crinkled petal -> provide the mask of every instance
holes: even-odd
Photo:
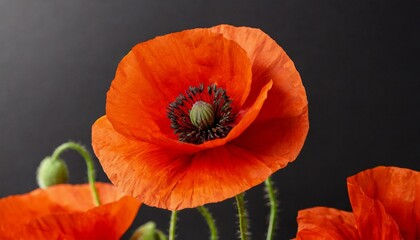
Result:
[[[92,134],[93,148],[110,180],[125,192],[136,197],[145,204],[172,210],[195,207],[208,203],[218,202],[234,196],[264,181],[272,172],[270,168],[262,160],[235,146],[227,144],[223,146],[209,149],[192,154],[184,154],[173,150],[169,150],[153,144],[131,140],[115,131],[106,117],[102,117],[94,124]]]
[[[271,169],[265,164],[263,160],[252,155],[246,151],[233,145],[227,144],[227,145],[202,151],[195,155],[192,160],[188,170],[172,191],[171,202],[176,208],[193,207],[200,206],[209,203],[218,202],[235,196],[261,183],[272,174]]]
[[[296,238],[298,240],[356,240],[360,239],[356,226],[354,216],[351,212],[348,212],[331,208],[321,207],[316,207],[298,211],[297,219],[298,223],[298,230]]]
[[[95,207],[89,185],[59,185],[44,189],[38,189],[27,194],[12,196],[0,199],[0,207],[2,210],[0,213],[0,239],[118,239],[127,230],[134,218],[140,205],[139,200],[129,197],[123,197],[122,193],[113,186],[109,184],[96,183],[99,193],[102,205]]]
[[[88,240],[95,239],[109,239],[115,240],[120,238],[130,226],[136,215],[140,202],[136,199],[126,196],[115,202],[108,203],[89,210],[85,212],[78,212],[69,214],[63,213],[48,215],[32,221],[25,226],[25,233],[36,239],[59,239],[64,236],[68,239],[84,239]]]
[[[252,125],[236,139],[234,144],[246,149],[260,156],[272,159],[272,167],[274,171],[284,166],[289,162],[295,160],[301,149],[305,140],[309,127],[307,101],[306,94],[300,76],[295,67],[292,61],[278,44],[266,34],[258,29],[243,27],[235,27],[227,25],[220,25],[215,27],[211,28],[212,31],[223,34],[226,38],[236,41],[247,53],[252,63],[252,79],[251,92],[245,105],[252,104],[259,91],[268,81],[272,80],[273,84],[265,103],[258,116]]]
[[[296,159],[303,145],[307,134],[308,128],[303,128],[304,125],[308,126],[308,116],[306,112],[305,114],[289,119],[275,119],[255,122],[248,128],[237,139],[233,140],[231,144],[233,144],[248,151],[254,155],[265,160],[266,164],[271,168],[273,172],[286,166],[290,162]]]
[[[250,95],[247,99],[252,102],[257,96],[259,91],[268,81],[273,80],[273,87],[268,99],[257,120],[263,120],[277,118],[286,118],[295,117],[307,112],[307,100],[305,91],[300,76],[291,60],[284,51],[275,41],[262,31],[258,29],[246,27],[236,27],[228,25],[221,25],[211,28],[211,31],[223,34],[223,36],[238,43],[247,53],[252,65],[252,82]]]
[[[419,172],[407,169],[392,167],[379,167],[367,170],[347,179],[349,195],[355,217],[363,239],[420,239],[420,176]]]
[[[215,82],[218,87],[226,89],[227,93],[232,100],[233,108],[239,110],[249,94],[251,82],[251,65],[246,53],[236,42],[228,40],[221,35],[214,33],[207,29],[193,29],[158,37],[135,46],[119,64],[115,78],[107,95],[106,113],[115,130],[129,138],[152,143],[166,144],[180,148],[189,144],[179,144],[178,139],[170,127],[170,121],[167,116],[167,108],[180,94],[184,94],[189,87],[195,87],[202,83],[207,86]]]

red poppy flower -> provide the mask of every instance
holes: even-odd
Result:
[[[234,196],[262,182],[273,173],[295,159],[302,148],[308,129],[307,99],[300,77],[291,60],[276,42],[259,29],[222,25],[207,29],[194,29],[166,35],[136,45],[121,61],[107,96],[106,115],[95,122],[92,133],[92,143],[94,150],[110,180],[126,193],[138,198],[147,205],[173,210],[194,207],[208,203],[221,201]]]
[[[370,239],[374,240],[381,239],[385,240],[394,239],[398,239],[413,240],[420,239],[420,176],[419,172],[395,167],[378,167],[360,173],[347,179],[348,190],[351,203],[353,209],[353,213],[330,208],[318,207],[302,210],[298,214],[298,228],[297,239]]]
[[[102,205],[95,207],[90,188],[88,184],[82,185],[58,185],[50,187],[46,189],[38,189],[26,194],[6,197],[0,200],[0,239],[83,239],[119,239],[131,224],[140,206],[140,201],[131,197],[122,195],[115,187],[109,184],[100,183],[96,183]]]

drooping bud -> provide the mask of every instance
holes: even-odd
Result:
[[[39,187],[44,188],[58,184],[67,183],[68,181],[68,168],[64,161],[60,159],[53,160],[51,157],[45,157],[41,162],[37,170],[37,180]]]
[[[136,229],[136,230],[132,236],[131,235],[130,240],[165,240],[167,239],[165,235],[160,230],[156,229],[156,225],[154,222],[150,221],[151,222],[148,222]]]
[[[215,117],[215,113],[214,109],[212,105],[206,102],[202,101],[199,101],[195,102],[190,111],[190,119],[192,124],[196,127],[200,129],[206,129],[211,128],[214,124]]]

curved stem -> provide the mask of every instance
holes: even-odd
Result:
[[[170,222],[169,233],[169,240],[175,240],[175,233],[176,225],[177,211],[173,210],[175,211],[172,211]]]
[[[99,197],[98,192],[95,185],[95,173],[94,164],[91,157],[90,156],[89,152],[81,145],[77,143],[73,142],[69,142],[65,143],[56,148],[51,157],[54,161],[59,158],[60,155],[67,150],[71,149],[77,151],[84,159],[86,163],[87,168],[87,172],[89,184],[92,191],[94,201],[97,206],[100,205],[100,201]]]
[[[235,197],[236,201],[236,205],[237,205],[239,221],[240,233],[241,240],[248,240],[248,219],[247,212],[245,208],[244,195],[244,193],[240,193],[242,194],[239,194]]]
[[[202,215],[205,219],[208,225],[210,232],[210,240],[218,240],[218,231],[216,226],[215,221],[211,214],[207,208],[203,206],[198,206],[197,209]]]
[[[268,195],[269,202],[270,208],[270,212],[269,225],[268,227],[266,240],[272,240],[274,236],[274,232],[277,220],[277,208],[276,191],[274,190],[272,182],[270,176],[265,182],[265,189]]]

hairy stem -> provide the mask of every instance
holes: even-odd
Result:
[[[277,206],[276,191],[274,190],[271,178],[267,178],[265,182],[265,189],[267,193],[269,201],[270,211],[269,225],[268,228],[267,233],[266,240],[273,240],[275,228],[277,223]]]
[[[236,195],[236,206],[237,204],[239,222],[240,234],[241,240],[247,240],[249,239],[248,226],[248,219],[247,212],[245,208],[244,195],[244,193],[243,193]]]
[[[216,226],[215,221],[211,214],[207,208],[203,206],[198,206],[197,209],[202,215],[205,219],[208,225],[210,232],[210,240],[218,240],[218,231]]]

